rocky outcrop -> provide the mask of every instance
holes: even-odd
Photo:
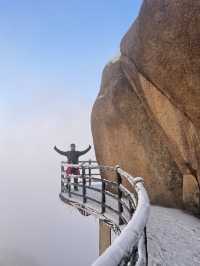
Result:
[[[137,19],[123,39],[121,45],[121,56],[108,64],[103,73],[101,88],[92,112],[92,129],[97,159],[100,164],[113,165],[118,164],[129,172],[134,175],[144,176],[146,185],[153,203],[174,207],[186,207],[194,212],[199,212],[200,157],[200,140],[199,136],[200,124],[200,28],[200,2],[195,0],[188,1],[184,0],[145,0]]]

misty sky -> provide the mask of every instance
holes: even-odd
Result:
[[[0,0],[0,138],[0,211],[1,215],[0,224],[0,266],[88,266],[98,255],[98,221],[91,217],[83,217],[77,212],[65,206],[58,198],[60,187],[60,162],[63,158],[54,152],[52,147],[56,144],[60,149],[67,149],[71,142],[76,142],[81,150],[93,143],[90,130],[90,114],[92,106],[99,89],[102,70],[107,61],[118,53],[120,40],[131,24],[137,14],[142,0],[99,1],[61,0],[56,1],[46,0],[41,1],[15,0],[8,1]],[[94,149],[83,158],[94,158]]]

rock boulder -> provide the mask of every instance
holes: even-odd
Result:
[[[145,181],[152,203],[179,208],[191,206],[192,211],[199,212],[199,206],[196,201],[199,196],[200,172],[200,140],[199,136],[200,124],[200,18],[200,2],[195,0],[144,0],[139,16],[121,42],[121,56],[110,63],[104,68],[100,92],[93,107],[92,116],[92,129],[97,160],[100,164],[113,165],[118,164],[131,174],[144,177]],[[194,197],[190,197],[188,193],[195,193],[195,204],[186,202],[186,198],[192,201]],[[188,178],[195,180],[196,184],[189,182]],[[187,175],[187,182],[182,178]],[[184,186],[189,186],[188,190]],[[187,196],[183,195],[187,191]]]

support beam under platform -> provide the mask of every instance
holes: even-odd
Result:
[[[99,257],[111,244],[111,228],[105,223],[101,220],[99,220]]]

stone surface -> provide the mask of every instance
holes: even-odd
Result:
[[[118,164],[127,171],[134,175],[143,176],[152,202],[158,204],[180,208],[184,207],[185,191],[183,179],[183,175],[190,175],[191,180],[196,179],[200,185],[200,140],[199,136],[200,122],[200,18],[200,2],[195,0],[188,1],[184,0],[145,0],[137,19],[123,39],[121,45],[121,56],[108,64],[104,70],[100,92],[93,107],[92,116],[92,129],[97,159],[100,164],[113,165]],[[192,181],[187,183],[190,193],[196,193]],[[186,204],[187,209],[191,205]],[[199,191],[196,196],[199,197]]]
[[[184,175],[183,178],[183,201],[184,205],[186,208],[187,209],[194,213],[199,214],[198,207],[200,203],[199,192],[199,188],[197,182],[197,180],[191,175]]]
[[[140,13],[136,21],[122,40],[121,45],[122,54],[126,56],[136,64],[138,71],[144,75],[148,79],[181,110],[193,121],[198,128],[200,127],[200,110],[199,106],[200,100],[200,74],[200,18],[199,14],[200,10],[200,1],[194,0],[144,0]]]

